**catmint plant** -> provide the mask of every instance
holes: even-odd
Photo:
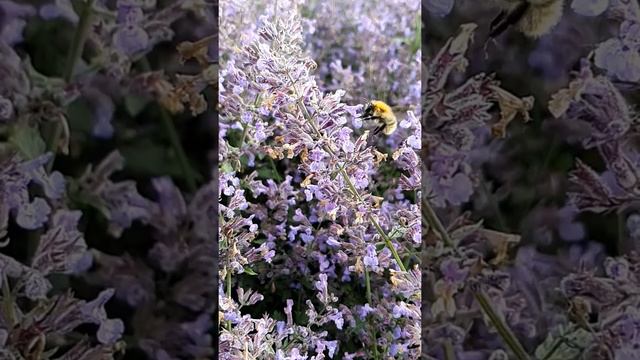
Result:
[[[420,245],[419,189],[420,175],[417,170],[420,126],[417,100],[419,52],[410,46],[415,40],[417,2],[403,2],[395,6],[357,2],[340,4],[348,11],[361,11],[357,26],[363,31],[349,35],[343,32],[355,25],[342,16],[329,24],[323,20],[340,9],[325,4],[290,1],[284,3],[221,2],[220,145],[219,207],[220,229],[220,357],[230,359],[250,356],[257,359],[394,358],[414,359],[420,352],[420,282],[417,252]],[[365,94],[372,99],[376,96],[401,108],[398,131],[384,141],[359,121]],[[369,53],[352,51],[347,44],[375,37],[380,40]],[[387,32],[406,39],[381,36],[374,26],[388,24]],[[332,33],[343,33],[341,42],[326,36]],[[390,10],[385,18],[378,17],[383,9]]]

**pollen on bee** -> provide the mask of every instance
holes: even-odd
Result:
[[[371,103],[375,110],[384,113],[391,112],[391,108],[385,103],[381,101],[376,100],[372,100]]]

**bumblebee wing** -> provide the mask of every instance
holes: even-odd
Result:
[[[521,20],[525,14],[530,5],[527,1],[521,1],[517,6],[510,10],[506,16],[499,14],[492,22],[490,28],[490,32],[489,37],[494,38],[498,36],[506,30],[509,26],[514,24]]]

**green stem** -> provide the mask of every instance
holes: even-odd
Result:
[[[377,338],[377,334],[375,328],[374,329],[372,325],[372,332],[374,344],[373,348],[374,354],[374,360],[378,360],[380,357],[378,350]]]
[[[3,311],[9,327],[9,330],[16,324],[15,317],[13,306],[14,301],[9,285],[8,278],[6,274],[2,274],[2,285],[3,299],[2,303]]]
[[[92,11],[94,0],[89,0],[83,4],[78,25],[74,34],[69,53],[67,58],[63,77],[64,81],[68,84],[71,80],[73,76],[73,71],[77,62],[81,56],[88,33],[90,28]],[[54,158],[56,153],[57,144],[62,132],[61,124],[58,122],[53,123],[53,127],[46,138],[46,146],[47,150],[53,152]],[[53,158],[46,167],[48,172],[50,172],[53,166],[54,160]]]
[[[240,149],[244,143],[245,142],[248,131],[249,125],[247,124],[243,124],[243,130],[241,138],[239,147],[238,148]]]
[[[268,157],[271,167],[276,179],[278,182],[282,182],[282,179],[278,171],[277,170],[275,163],[271,157]]]
[[[365,268],[365,277],[366,293],[367,301],[370,307],[372,304],[372,297],[370,279],[369,270]],[[377,335],[374,327],[369,323],[371,329],[371,333],[373,338],[373,343],[374,359],[379,359],[379,356],[377,346]]]
[[[496,199],[491,192],[484,178],[480,180],[482,190],[487,198],[487,200],[492,208],[498,222],[500,232],[501,231],[508,232],[510,231],[507,225],[497,200]]]
[[[88,33],[94,0],[88,0],[84,5],[83,3],[78,25],[72,41],[72,46],[67,59],[64,77],[65,82],[69,83],[73,75],[73,71],[76,63],[81,56]]]
[[[231,273],[230,269],[227,269],[226,279],[227,295],[230,300],[232,298],[231,294],[232,288],[232,280]],[[231,331],[231,322],[232,321],[228,320],[226,326],[227,324],[227,330],[230,331]]]
[[[427,199],[423,199],[422,205],[426,219],[429,225],[437,231],[446,245],[452,248],[455,248],[455,245],[449,235],[447,230],[442,223],[435,212],[430,203]]]
[[[167,111],[161,107],[160,110],[162,123],[165,131],[174,150],[178,159],[178,161],[185,177],[187,187],[191,192],[195,192],[197,188],[196,182],[189,165],[187,157],[175,127],[173,121]]]
[[[367,301],[371,307],[372,304],[372,298],[370,281],[370,277],[368,269],[367,270],[365,266],[365,277],[366,293]]]
[[[444,345],[443,343],[445,360],[456,360],[455,353],[453,346],[450,339],[444,339]]]
[[[564,338],[560,338],[549,351],[542,359],[542,360],[546,360],[550,359],[552,355],[556,352],[565,341],[565,339]]]
[[[165,132],[177,157],[184,176],[188,188],[191,192],[195,192],[197,189],[197,185],[192,173],[187,157],[172,119],[168,112],[164,107],[160,106],[160,115],[162,124]],[[151,71],[150,63],[146,57],[143,57],[139,60],[141,65],[145,71]]]
[[[529,357],[526,351],[506,323],[501,319],[493,308],[489,299],[482,290],[474,291],[474,296],[482,309],[496,329],[503,340],[515,355],[518,360],[529,360]]]
[[[370,213],[368,217],[372,224],[373,224],[377,231],[383,239],[387,248],[390,250],[399,267],[403,272],[407,271],[396,250],[392,243],[391,239],[387,235],[378,223]],[[350,181],[346,172],[343,172],[343,175],[351,186],[353,186]]]

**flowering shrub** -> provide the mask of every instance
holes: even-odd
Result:
[[[419,36],[418,5],[416,1],[376,2],[342,2],[333,7],[324,2],[281,1],[271,4],[249,1],[222,1],[221,5],[220,43],[221,68],[220,85],[219,179],[220,359],[323,359],[327,358],[362,359],[416,359],[420,353],[420,283],[418,250],[421,242],[420,225],[419,120]],[[395,108],[400,128],[390,136],[372,136],[371,126],[357,119],[363,112],[362,103],[373,98],[386,101]]]
[[[462,23],[458,20],[485,14],[489,20],[500,10],[474,2],[429,0],[424,2],[427,13],[423,48],[425,52],[423,130],[423,174],[425,223],[423,256],[422,351],[424,358],[447,359],[638,359],[638,320],[637,187],[638,177],[635,101],[640,69],[638,54],[640,14],[637,1],[611,0],[566,0],[561,21],[539,39],[528,38],[514,27],[485,43],[489,22]],[[526,11],[536,11],[537,5],[532,0]],[[524,126],[512,120],[524,119]]]
[[[0,72],[3,80],[0,86],[0,282],[0,359],[183,359],[213,357],[212,335],[215,283],[215,183],[205,179],[213,167],[207,156],[214,138],[198,135],[197,127],[213,128],[211,115],[198,116],[216,105],[210,90],[218,83],[215,53],[214,4],[203,0],[165,1],[58,1],[30,2],[0,1]]]

